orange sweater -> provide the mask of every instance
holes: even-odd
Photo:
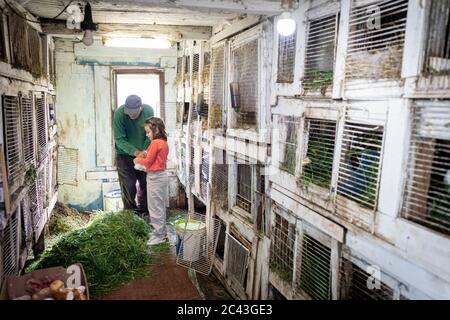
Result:
[[[166,141],[162,139],[156,139],[152,140],[147,150],[147,154],[145,158],[137,158],[136,162],[140,164],[145,166],[146,171],[152,171],[150,172],[158,171],[162,171],[166,169],[166,164],[169,150],[168,145]]]

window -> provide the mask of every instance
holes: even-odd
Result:
[[[403,217],[430,228],[450,235],[450,136],[447,125],[449,120],[448,103],[434,104],[430,102],[416,102],[413,111],[413,121],[407,170],[408,174],[406,181],[406,186],[402,212]]]
[[[237,164],[237,182],[236,205],[242,209],[251,214],[252,202],[252,185],[251,187],[252,179],[252,167],[247,164]]]
[[[408,5],[408,0],[382,0],[370,5],[358,6],[358,1],[354,1],[355,6],[352,10],[350,18],[346,68],[346,77],[348,80],[357,79],[399,79],[401,71]]]
[[[297,33],[295,32],[289,36],[285,36],[279,35],[278,48],[278,64],[277,83],[292,83],[294,80],[295,60],[296,50],[296,43]]]
[[[334,155],[336,132],[336,122],[330,120],[307,118],[305,122],[305,128],[306,146],[302,160],[301,183],[307,187],[310,183],[328,189],[331,187],[331,183]]]
[[[335,54],[335,50],[337,39],[337,30],[339,22],[339,14],[334,14],[330,16],[310,21],[309,24],[308,39],[306,49],[306,56],[303,81],[303,87],[306,94],[310,91],[320,91],[321,95],[326,95],[333,81],[333,75]]]

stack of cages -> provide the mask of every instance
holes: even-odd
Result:
[[[270,248],[270,266],[269,281],[272,286],[287,299],[325,300],[338,299],[338,275],[340,254],[343,238],[343,232],[332,232],[330,228],[319,227],[317,220],[309,222],[277,202],[273,201],[272,206],[272,212],[270,234],[271,243]]]
[[[362,234],[372,241],[370,233],[390,237],[386,222],[387,198],[379,205],[380,189],[383,161],[391,157],[392,147],[385,153],[387,130],[393,145],[392,132],[403,132],[391,127],[393,121],[399,121],[411,105],[410,139],[404,195],[401,208],[401,217],[420,225],[423,232],[431,236],[426,229],[448,236],[450,230],[448,205],[449,201],[450,168],[446,164],[449,158],[448,135],[445,128],[448,123],[448,100],[432,101],[426,98],[448,98],[448,74],[446,64],[448,59],[449,1],[432,1],[420,6],[410,1],[342,0],[342,11],[332,4],[321,7],[323,3],[306,11],[306,31],[299,27],[298,32],[305,32],[306,40],[301,99],[278,97],[274,120],[280,132],[273,135],[274,150],[279,154],[272,163],[278,174],[271,177],[271,196],[278,204],[272,207],[271,230],[270,285],[287,299],[410,299],[427,296],[404,281],[410,281],[386,263],[390,258],[382,259],[371,252],[357,253],[353,240]],[[406,19],[412,12],[413,20],[426,11],[428,34],[422,74],[414,85],[414,101],[404,99],[402,89],[408,95],[411,88],[403,88],[402,70],[405,44]],[[287,92],[293,97],[292,90],[281,91],[281,84],[290,82],[289,74],[283,67],[292,63],[287,53],[289,41],[279,36],[277,86],[278,92]],[[340,227],[344,233],[348,230],[346,239],[334,236],[324,227],[329,223]],[[387,178],[385,173],[393,170],[390,162],[384,173],[382,190],[385,195]],[[322,257],[308,263],[308,253]],[[320,236],[320,231],[331,237],[331,242]],[[398,219],[410,228],[415,228],[414,224]],[[345,102],[324,99],[344,97]],[[314,222],[325,218],[325,225]],[[387,254],[397,255],[393,247]],[[378,272],[382,279],[371,277]],[[376,263],[383,266],[382,272],[378,269]],[[311,232],[311,226],[318,229]],[[280,209],[284,205],[290,209]]]
[[[450,193],[450,168],[448,164],[450,148],[449,144],[450,138],[448,134],[449,113],[450,63],[450,41],[448,36],[450,28],[450,2],[431,0],[423,8],[425,33],[422,40],[425,53],[421,62],[422,66],[414,93],[415,100],[411,103],[409,141],[409,150],[404,195],[401,216],[422,226],[448,237],[450,233],[450,211],[449,207]],[[440,98],[443,100],[433,100],[429,98]]]
[[[366,256],[344,244],[344,234],[317,222],[305,220],[292,211],[287,209],[280,204],[274,202],[272,206],[273,214],[271,226],[270,266],[269,281],[272,287],[286,299],[317,300],[391,300],[424,299],[426,295],[388,273],[388,268],[384,268]]]
[[[449,207],[450,199],[450,135],[447,127],[450,120],[449,111],[449,101],[438,101],[416,100],[412,106],[411,129],[409,144],[409,150],[406,181],[402,210],[402,217],[447,236],[450,235],[450,211]]]

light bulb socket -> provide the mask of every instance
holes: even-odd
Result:
[[[93,21],[92,15],[92,11],[90,3],[88,2],[85,7],[84,12],[84,19],[80,26],[82,30],[91,30],[95,31],[97,30],[97,26]]]

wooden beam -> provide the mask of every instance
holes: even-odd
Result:
[[[139,5],[143,7],[153,7],[155,6],[165,8],[174,8],[196,10],[209,10],[217,12],[230,12],[242,14],[269,15],[274,15],[279,14],[282,10],[281,5],[281,1],[255,0],[242,0],[238,1],[234,0],[224,0],[220,1],[208,0],[166,0],[162,1],[158,0],[135,0],[130,3],[125,3],[129,1],[122,2],[121,5]],[[100,2],[105,5],[112,2],[116,3],[116,0],[105,0]]]
[[[230,37],[236,34],[245,29],[255,25],[259,22],[260,22],[260,17],[258,16],[251,16],[253,17],[248,17],[241,20],[229,26],[222,31],[211,37],[211,44],[213,44]]]
[[[95,34],[102,36],[112,36],[137,35],[145,37],[166,37],[173,41],[188,40],[209,40],[212,35],[212,27],[194,26],[160,25],[147,25],[125,24],[102,24],[97,25],[98,29]],[[81,30],[71,30],[67,28],[65,22],[60,20],[41,19],[44,21],[41,24],[43,32],[47,34],[56,35],[79,35],[84,32]]]
[[[21,5],[15,1],[10,0],[8,1],[9,7],[4,1],[0,0],[0,7],[4,10],[8,11],[12,15],[16,15],[16,13],[29,20],[29,21],[26,22],[35,29],[40,32],[42,32],[40,25],[37,23],[38,19],[28,11],[21,6],[23,5]],[[15,12],[10,8],[9,5],[10,6],[14,8]],[[37,22],[32,22],[35,21]]]

